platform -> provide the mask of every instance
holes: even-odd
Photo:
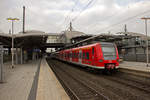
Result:
[[[13,70],[11,67],[11,62],[5,63],[4,66],[4,83],[2,84],[0,84],[0,100],[70,100],[70,99],[61,85],[48,65],[45,59],[42,59],[41,63],[40,60],[29,62],[26,64],[19,65],[15,65],[15,67]]]
[[[0,100],[28,100],[28,97],[31,89],[35,74],[37,70],[39,62],[39,60],[36,61],[30,62],[29,62],[26,64],[19,65],[19,64],[14,66],[16,67],[12,69],[11,66],[11,62],[5,63],[4,66],[4,83],[2,84],[0,84]]]
[[[149,72],[150,72],[150,63],[148,68],[146,65],[146,63],[142,62],[134,62],[126,61],[122,61],[124,62],[120,63],[120,68],[132,70],[138,71]]]
[[[66,93],[57,79],[53,72],[50,68],[45,59],[42,59],[40,69],[39,77],[38,82],[38,86],[37,91],[36,100],[70,100],[70,99]]]

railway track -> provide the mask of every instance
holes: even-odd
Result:
[[[141,81],[144,79],[136,80],[135,76],[134,78],[130,76],[123,75],[117,74],[113,76],[108,76],[100,74],[95,74],[85,70],[86,69],[81,68],[77,66],[66,64],[62,63],[64,62],[58,62],[60,61],[53,60],[53,67],[55,66],[56,68],[57,66],[56,71],[63,71],[60,73],[65,73],[67,78],[68,75],[72,79],[76,78],[75,79],[74,81],[80,81],[80,83],[84,83],[93,88],[93,90],[97,91],[97,92],[101,94],[99,95],[105,98],[103,99],[98,99],[94,98],[94,100],[131,100],[149,100],[150,96],[148,80],[147,84]],[[68,87],[76,94],[76,93],[74,90],[78,91],[74,88],[79,88],[77,87],[73,87],[75,86],[71,83],[73,82],[68,82],[68,81],[63,79],[59,73],[59,75],[63,80]],[[85,95],[81,93],[80,92],[78,96],[81,94],[81,95]],[[96,91],[94,94],[97,94]],[[71,80],[69,79],[68,79],[69,81]],[[88,94],[84,93],[86,94],[85,96]],[[139,78],[138,76],[137,78]],[[75,100],[74,98],[73,100]],[[83,100],[85,100],[84,98]],[[87,98],[86,100],[88,100]],[[91,100],[90,98],[89,100]],[[76,67],[78,68],[75,68]],[[58,72],[57,73],[58,75]]]
[[[150,93],[150,85],[146,84],[143,83],[135,80],[130,80],[132,79],[124,78],[119,76],[117,77],[105,77],[110,80],[115,81],[118,83],[123,84],[130,87],[135,88],[141,91],[143,91],[147,93]]]
[[[64,84],[66,89],[67,87],[67,91],[72,92],[70,93],[72,98],[72,99],[81,100],[110,100],[109,98],[105,96],[101,93],[96,90],[88,84],[76,77],[75,77],[63,69],[59,68],[58,70],[56,66],[55,68],[53,63],[52,62],[51,66],[53,70],[55,73],[55,75],[56,73],[58,78],[59,76],[59,81],[60,79],[62,83],[63,81],[63,86]],[[56,72],[57,70],[57,74]],[[71,82],[71,86],[70,84]]]

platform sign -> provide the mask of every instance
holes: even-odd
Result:
[[[4,46],[0,45],[0,81],[2,84],[3,80],[3,47]]]

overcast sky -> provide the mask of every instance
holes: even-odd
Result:
[[[126,23],[127,27],[127,31],[132,32],[145,33],[144,26],[144,21],[139,18],[144,17],[150,17],[150,0],[0,0],[0,31],[7,33],[8,33],[9,29],[11,29],[11,22],[6,20],[6,18],[11,17],[16,17],[20,19],[20,21],[16,21],[15,24],[15,33],[22,31],[22,10],[23,4],[26,8],[26,30],[38,30],[50,33],[59,33],[67,29],[70,21],[72,20],[73,26],[75,30],[85,32],[83,33],[92,34],[97,34],[107,32],[115,33],[117,32],[124,31],[124,26]],[[150,19],[148,23],[149,34],[150,36]]]

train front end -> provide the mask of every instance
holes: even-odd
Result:
[[[114,70],[118,68],[119,66],[119,59],[118,50],[115,44],[111,43],[101,43],[100,46],[101,51],[100,49],[101,52],[100,57],[101,57],[99,61],[102,61],[102,63],[101,63],[104,67],[105,69],[110,70]]]

